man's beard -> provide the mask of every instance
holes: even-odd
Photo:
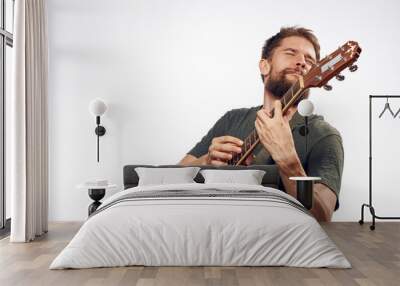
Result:
[[[296,81],[292,82],[290,81],[286,78],[286,74],[288,74],[288,72],[285,68],[285,70],[281,71],[277,77],[276,78],[270,77],[272,78],[268,79],[266,84],[265,85],[265,90],[268,91],[278,99],[281,99],[292,86]],[[302,98],[308,98],[309,92],[308,88],[302,95]],[[271,73],[272,75],[272,70]]]

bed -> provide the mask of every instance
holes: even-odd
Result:
[[[236,169],[256,169],[265,171],[260,185],[229,183],[204,183],[204,179],[199,172],[191,183],[148,185],[140,186],[136,167],[157,168],[175,168],[179,166],[155,166],[129,165],[124,167],[124,190],[106,199],[96,212],[89,217],[75,236],[50,265],[50,269],[113,267],[134,265],[155,266],[276,266],[309,267],[350,268],[350,264],[343,254],[336,246],[309,212],[296,199],[277,189],[279,182],[278,172],[275,166],[260,166],[234,167]],[[198,166],[202,169],[215,169],[216,167]],[[220,167],[217,169],[228,169],[233,167]]]

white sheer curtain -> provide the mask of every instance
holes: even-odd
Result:
[[[13,88],[11,101],[10,124],[11,148],[10,165],[11,209],[11,231],[10,242],[25,242],[30,241],[46,232],[48,228],[48,122],[47,100],[48,62],[47,29],[47,19],[46,0],[15,0],[14,39],[14,55]]]

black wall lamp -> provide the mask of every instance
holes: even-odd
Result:
[[[99,162],[99,137],[105,135],[106,131],[104,127],[100,125],[100,117],[106,112],[107,108],[106,104],[100,99],[97,98],[90,102],[89,106],[89,110],[96,118],[96,122],[97,126],[95,129],[95,133],[97,136],[97,162]]]
[[[322,179],[319,177],[313,177],[305,176],[303,177],[291,177],[288,179],[296,181],[297,198],[309,211],[313,206],[313,186],[316,181],[320,181]],[[300,135],[305,136],[305,151],[306,157],[308,150],[308,136],[309,132],[308,123],[309,116],[313,114],[314,110],[314,106],[312,102],[308,99],[304,99],[297,105],[297,110],[301,116],[303,116],[305,120],[305,124],[300,127],[299,131]]]

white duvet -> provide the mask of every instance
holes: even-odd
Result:
[[[255,198],[215,197],[176,197],[174,198],[157,198],[123,201],[110,206],[99,212],[87,220],[72,240],[50,265],[50,269],[103,267],[135,265],[156,266],[268,266],[318,267],[351,268],[350,264],[312,216],[291,205],[269,200]],[[147,186],[137,187],[122,191],[105,200],[100,208],[115,200],[132,192],[183,190],[207,192],[207,190],[230,191],[243,191],[260,190],[298,203],[294,198],[276,189],[251,185],[225,184],[192,184]]]

